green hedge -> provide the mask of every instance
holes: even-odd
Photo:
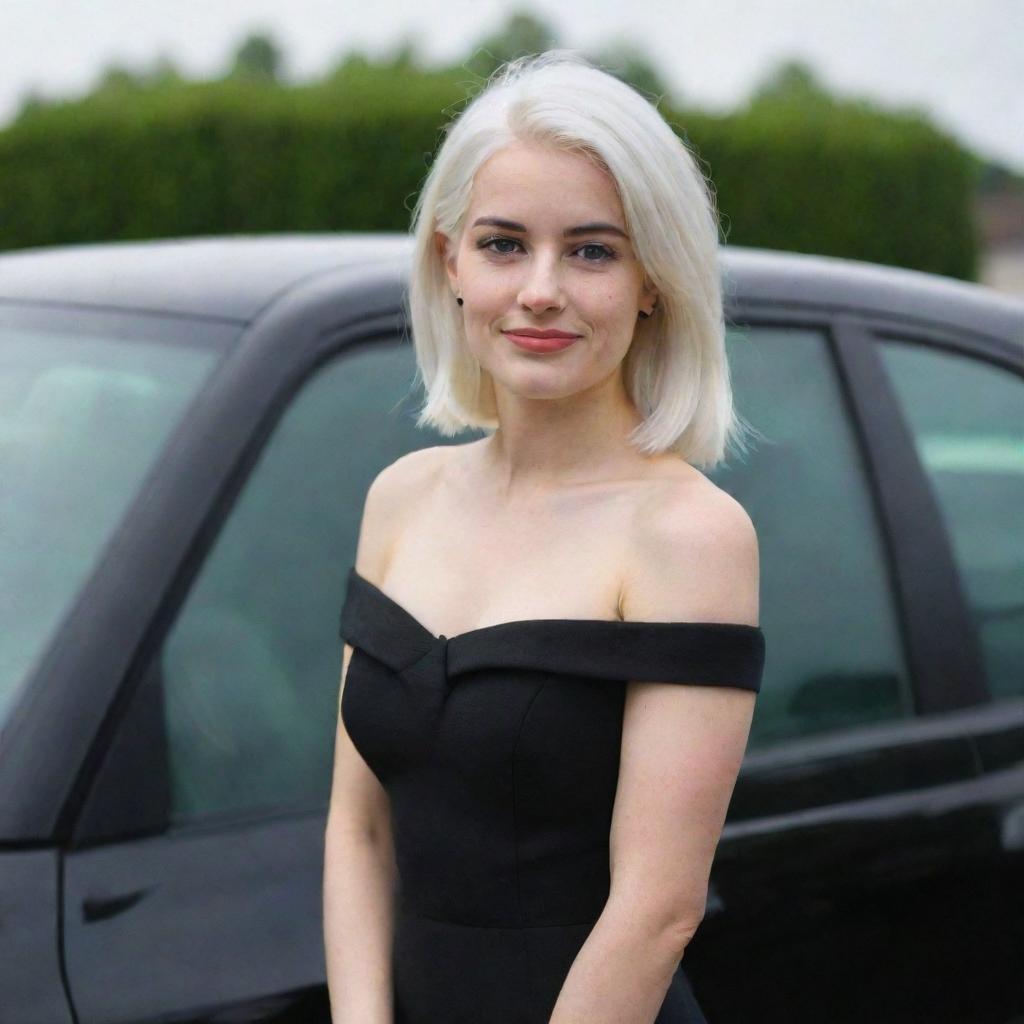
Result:
[[[113,90],[81,101],[32,111],[0,134],[0,249],[75,242],[252,232],[408,230],[412,206],[441,138],[441,126],[464,106],[473,84],[465,73],[427,73],[354,66],[317,86],[292,87],[234,81],[183,84],[154,90]],[[977,254],[970,209],[976,171],[968,153],[919,117],[885,114],[853,104],[792,107],[775,102],[723,117],[659,108],[694,151],[714,183],[726,243],[850,257],[975,279]]]
[[[805,107],[765,104],[731,117],[694,121],[686,132],[696,140],[701,155],[708,161],[718,195],[726,240],[738,244],[839,256],[919,269],[975,281],[979,253],[972,212],[977,170],[973,156],[918,116],[885,114],[857,105]]]

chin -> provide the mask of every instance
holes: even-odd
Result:
[[[520,398],[531,400],[552,400],[568,398],[585,390],[589,385],[575,374],[569,375],[557,371],[552,368],[541,365],[535,368],[529,368],[518,374],[506,374],[492,377],[496,384],[505,391]]]

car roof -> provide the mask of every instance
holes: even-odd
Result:
[[[412,236],[401,233],[314,233],[213,236],[52,246],[0,253],[0,302],[26,302],[152,311],[245,323],[253,320],[280,295],[315,275],[376,266],[400,280],[407,271],[413,248]],[[933,320],[979,334],[1024,340],[1024,302],[985,287],[938,275],[842,258],[725,245],[721,250],[724,293],[728,310],[754,304],[879,313],[889,316]]]

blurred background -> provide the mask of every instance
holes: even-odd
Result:
[[[501,61],[558,46],[574,48],[650,96],[698,158],[715,186],[724,242],[853,258],[936,272],[1024,296],[1024,0],[935,0],[925,6],[905,0],[773,0],[692,0],[688,2],[540,0],[531,3],[401,0],[372,4],[325,3],[320,0],[177,0],[0,0],[0,249],[96,241],[242,233],[408,230],[412,206],[448,121],[459,113]]]

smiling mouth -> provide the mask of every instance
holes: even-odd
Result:
[[[522,334],[512,331],[502,331],[503,335],[519,348],[529,351],[542,353],[559,351],[569,347],[579,340],[580,335],[569,335],[559,332],[545,336],[539,336],[535,333],[529,334]]]

